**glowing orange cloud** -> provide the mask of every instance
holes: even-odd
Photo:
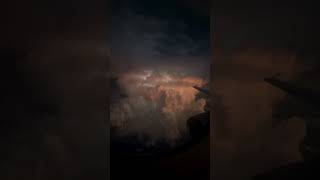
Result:
[[[120,76],[119,77],[119,82],[128,94],[129,98],[142,97],[146,101],[156,108],[157,113],[162,115],[161,122],[165,127],[168,135],[170,139],[177,139],[181,136],[181,132],[185,128],[187,119],[196,114],[203,112],[206,104],[205,99],[195,99],[198,92],[193,86],[203,86],[208,82],[201,78],[192,76],[181,76],[175,75],[165,72],[141,71],[143,72],[129,72]],[[124,122],[128,120],[122,118],[121,121]],[[144,109],[150,107],[145,107]]]

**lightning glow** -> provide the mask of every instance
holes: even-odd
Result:
[[[193,115],[203,112],[206,104],[206,100],[201,98],[199,99],[196,98],[198,91],[191,86],[195,85],[200,87],[205,85],[209,82],[201,78],[192,76],[173,75],[173,73],[165,72],[157,72],[149,70],[137,72],[129,72],[119,76],[119,82],[122,88],[125,90],[129,97],[120,101],[115,106],[114,104],[111,113],[111,124],[117,127],[127,133],[139,133],[146,134],[154,139],[165,138],[171,141],[175,141],[182,137],[186,129],[186,121]]]

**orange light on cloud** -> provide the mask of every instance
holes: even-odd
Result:
[[[128,94],[129,98],[139,97],[143,97],[144,100],[155,106],[157,114],[161,114],[161,122],[167,130],[167,138],[174,139],[181,137],[181,129],[186,129],[186,121],[192,116],[204,112],[204,108],[206,104],[206,99],[197,99],[196,97],[199,92],[192,86],[203,86],[207,84],[207,81],[199,77],[191,76],[180,76],[171,74],[167,72],[154,73],[153,71],[142,71],[140,72],[129,72],[118,77],[121,85]],[[125,118],[120,120],[123,122],[130,120]]]

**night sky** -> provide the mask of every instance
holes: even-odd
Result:
[[[111,124],[115,130],[112,138],[121,139],[132,136],[137,138],[131,141],[141,140],[147,147],[161,147],[157,144],[163,141],[172,148],[186,137],[188,132],[186,130],[187,120],[192,116],[203,112],[205,101],[203,97],[198,97],[198,92],[192,86],[196,85],[209,88],[211,56],[210,47],[210,17],[208,11],[203,8],[202,2],[188,1],[151,1],[137,0],[129,1],[114,1],[111,19],[112,29],[110,34],[111,50],[111,64],[113,75],[118,78],[119,85],[128,97],[112,101],[110,112]],[[122,157],[111,159],[111,175],[113,179],[129,178],[142,179],[209,179],[209,142],[207,138],[200,145],[175,156],[152,160],[147,158],[133,159]],[[114,88],[113,93],[117,90],[120,88]],[[192,166],[198,163],[197,167]]]
[[[187,4],[179,1],[157,1],[153,2],[136,0],[138,1],[118,1],[113,3],[111,39],[112,47],[112,56],[114,63],[120,64],[123,69],[130,65],[138,68],[142,66],[149,67],[155,65],[159,66],[163,65],[167,67],[174,66],[186,66],[187,70],[195,69],[194,71],[207,67],[210,62],[210,53],[208,50],[210,46],[210,19],[208,15],[197,11]],[[194,64],[197,67],[187,67]]]
[[[111,51],[111,62],[113,74],[119,78],[118,82],[123,90],[129,97],[111,107],[111,124],[123,129],[128,133],[133,133],[139,131],[155,137],[176,140],[181,134],[186,125],[186,120],[193,115],[200,113],[204,102],[196,99],[197,91],[191,86],[208,86],[211,60],[210,57],[210,17],[207,13],[203,13],[186,2],[178,1],[144,1],[137,0],[133,1],[118,1],[113,3],[111,22],[112,27],[110,35]]]

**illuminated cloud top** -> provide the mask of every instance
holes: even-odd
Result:
[[[201,86],[205,86],[209,83],[210,61],[210,21],[209,16],[203,14],[189,6],[188,4],[177,1],[173,2],[168,0],[158,1],[152,1],[136,0],[132,1],[122,0],[114,3],[111,21],[111,58],[112,69],[118,78],[118,83],[120,88],[125,91],[128,97],[120,99],[113,104],[111,108],[111,123],[120,133],[116,135],[123,136],[138,134],[142,134],[149,137],[148,143],[153,146],[158,140],[165,139],[172,144],[186,135],[186,121],[192,116],[204,111],[206,100],[202,98],[198,98],[198,91],[193,88],[194,85]]]

